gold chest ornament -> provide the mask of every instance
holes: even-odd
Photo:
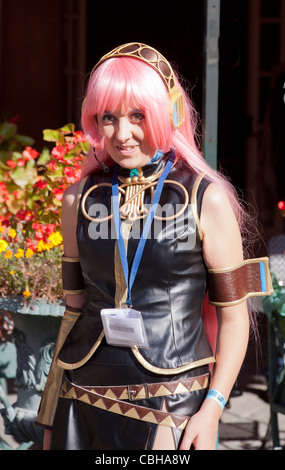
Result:
[[[119,202],[121,219],[124,220],[128,219],[131,222],[146,217],[149,211],[145,204],[145,194],[147,190],[151,190],[151,199],[150,204],[152,203],[155,187],[160,176],[164,168],[154,174],[147,177],[143,177],[143,172],[141,168],[138,168],[135,176],[123,177],[119,176],[118,178],[120,182],[119,191]],[[90,216],[87,212],[85,208],[86,199],[91,192],[101,187],[112,187],[112,183],[99,183],[88,189],[88,191],[83,195],[81,206],[83,215],[90,221],[100,223],[110,220],[114,216],[111,214],[103,218],[95,218]],[[165,180],[164,184],[170,184],[178,186],[182,191],[185,197],[185,200],[182,208],[175,214],[169,217],[162,217],[155,215],[155,219],[166,221],[174,219],[180,216],[186,209],[189,202],[189,196],[185,187],[179,182],[172,180]]]

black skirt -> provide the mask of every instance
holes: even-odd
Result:
[[[59,398],[52,434],[51,450],[152,450],[159,425],[115,414],[111,412],[94,407],[81,401],[65,398]],[[131,349],[110,346],[103,341],[99,348],[86,364],[75,370],[65,371],[66,377],[70,382],[84,386],[112,386],[174,381],[205,374],[209,372],[208,366],[199,367],[181,374],[164,376],[151,373],[142,367],[134,357]],[[190,417],[198,411],[207,393],[207,389],[203,389],[186,393],[173,395],[165,397],[155,397],[131,402],[139,405],[158,410],[162,409],[164,400],[166,400],[168,412]],[[178,449],[183,431],[172,428],[176,448]]]

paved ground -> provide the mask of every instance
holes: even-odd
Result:
[[[231,397],[228,405],[225,409],[221,419],[219,437],[219,450],[272,450],[273,446],[270,429],[268,433],[268,427],[270,419],[270,412],[266,361],[259,358],[257,364],[255,347],[251,343],[243,366],[237,381],[237,390],[242,392],[240,396]],[[285,415],[278,413],[278,419],[280,447],[285,449]],[[264,341],[266,344],[266,337]]]
[[[241,395],[230,399],[230,407],[226,408],[221,419],[219,435],[219,450],[268,450],[273,449],[272,439],[270,433],[267,439],[265,439],[267,434],[270,415],[268,400],[267,386],[265,378],[261,376],[256,376],[249,382]],[[278,417],[280,446],[285,446],[285,415],[280,414]]]

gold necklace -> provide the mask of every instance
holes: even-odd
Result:
[[[121,219],[127,219],[131,222],[146,217],[149,211],[148,210],[144,203],[146,190],[151,189],[151,198],[150,205],[152,202],[154,189],[161,174],[164,168],[154,174],[144,178],[142,170],[140,167],[138,170],[138,176],[128,177],[117,176],[121,184],[119,187],[119,200]],[[81,207],[83,215],[90,221],[100,223],[110,220],[113,216],[113,214],[103,218],[92,218],[87,212],[85,208],[86,199],[91,192],[96,189],[104,186],[107,187],[112,187],[112,183],[100,183],[91,187],[84,195],[82,199]],[[179,182],[172,180],[165,180],[164,184],[172,184],[178,186],[182,191],[184,193],[185,199],[183,206],[177,213],[169,217],[154,216],[154,218],[164,221],[175,219],[185,211],[189,202],[189,196],[185,187]],[[174,162],[173,166],[177,163],[177,158]]]

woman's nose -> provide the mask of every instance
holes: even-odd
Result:
[[[124,142],[128,140],[131,136],[131,124],[127,118],[122,118],[118,120],[116,136],[117,138],[120,142]]]

